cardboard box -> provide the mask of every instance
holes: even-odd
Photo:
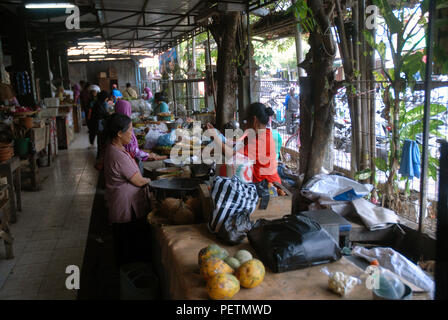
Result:
[[[104,79],[99,79],[99,86],[102,91],[110,91],[110,80],[107,78],[102,78]]]
[[[45,106],[48,108],[50,108],[59,107],[60,103],[60,99],[58,98],[45,98],[44,101]]]
[[[118,76],[115,68],[111,67],[109,69],[109,78],[112,79],[118,79]]]
[[[107,76],[106,72],[101,72],[98,74],[98,78],[101,78],[99,79],[103,78],[107,78]]]
[[[35,128],[33,129],[34,133],[33,141],[35,145],[36,152],[39,152],[45,149],[46,147],[46,129],[45,127],[43,128]]]

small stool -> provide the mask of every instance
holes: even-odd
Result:
[[[21,180],[20,161],[19,157],[16,156],[0,164],[0,176],[7,178],[7,183],[10,187],[11,193],[10,197],[11,201],[11,207],[10,222],[14,224],[17,220],[17,210],[22,211],[21,202]]]

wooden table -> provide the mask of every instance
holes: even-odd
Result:
[[[58,116],[57,117],[57,126],[58,148],[61,149],[66,149],[70,146],[69,145],[73,139],[74,135],[73,121],[72,114],[71,112],[63,113],[60,112]]]
[[[157,269],[161,278],[162,285],[165,289],[164,296],[169,299],[184,299],[189,300],[208,299],[205,281],[199,273],[197,255],[200,249],[212,243],[216,243],[225,248],[232,256],[237,250],[246,249],[255,254],[247,239],[240,245],[230,247],[223,244],[217,240],[215,236],[209,233],[204,223],[197,225],[167,226],[153,229],[153,236],[155,240],[153,248],[154,258],[161,262]],[[267,267],[264,280],[260,285],[252,289],[241,288],[239,293],[233,298],[237,300],[325,300],[358,299],[364,300],[372,299],[372,293],[363,284],[356,286],[348,296],[341,297],[328,290],[328,277],[320,271],[325,265],[331,272],[340,271],[356,277],[365,277],[364,271],[343,257],[337,262],[281,273],[273,273]]]
[[[82,126],[82,113],[81,106],[76,104],[74,104],[73,107],[73,116],[74,132],[77,133],[81,132]]]
[[[254,250],[250,245],[247,238],[238,246],[228,246],[224,244],[209,232],[205,224],[195,224],[197,225],[165,226],[152,225],[154,261],[161,262],[156,265],[164,290],[164,297],[170,299],[208,299],[204,281],[200,275],[197,260],[197,255],[200,249],[212,243],[216,243],[225,248],[232,255],[242,248],[248,250],[256,256]],[[234,299],[272,300],[279,299],[286,300],[291,299],[295,300],[302,299],[372,299],[372,294],[366,287],[361,285],[356,287],[349,296],[342,298],[327,290],[329,278],[319,271],[324,265],[303,269],[278,274],[271,272],[267,267],[265,279],[262,284],[253,289],[241,289]],[[331,272],[340,271],[353,276],[362,276],[363,270],[344,258],[336,262],[326,265]],[[283,211],[278,208],[274,210],[256,210],[251,216],[251,222],[261,218],[268,219],[277,219],[284,215]]]
[[[7,177],[7,182],[13,192],[11,192],[11,209],[10,222],[14,224],[17,220],[17,210],[21,211],[21,181],[20,160],[18,156],[16,156],[0,164],[0,175]]]

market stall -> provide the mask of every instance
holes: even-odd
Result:
[[[160,247],[157,258],[161,261],[160,269],[164,285],[166,285],[166,297],[170,299],[182,299],[186,300],[197,299],[208,299],[205,281],[200,274],[197,259],[197,252],[211,243],[216,243],[216,239],[208,231],[204,224],[198,225],[172,226],[165,226],[155,230],[155,238]],[[276,274],[267,270],[264,281],[258,286],[252,289],[241,289],[234,298],[240,300],[295,300],[302,299],[307,300],[340,299],[339,296],[328,290],[328,277],[319,270],[324,266],[316,266],[305,269]],[[362,275],[364,271],[344,258],[327,266],[330,271],[340,271],[358,277]],[[355,287],[348,297],[342,299],[371,299],[373,294],[364,286]],[[253,248],[246,242],[236,246],[222,246],[231,254],[243,249],[253,252]]]
[[[2,134],[2,142],[4,146],[3,150],[10,150],[8,153],[2,152],[1,162],[6,166],[9,163],[14,163],[9,160],[16,157],[21,164],[22,170],[21,178],[30,179],[32,190],[38,190],[38,162],[42,157],[47,155],[48,146],[50,143],[50,128],[45,120],[40,118],[40,107],[36,107],[4,106],[1,111],[3,121]],[[20,175],[16,170],[16,166],[10,170],[5,166],[5,172],[11,171],[15,174]],[[12,216],[13,220],[15,216],[13,212]]]

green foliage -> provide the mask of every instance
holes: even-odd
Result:
[[[370,168],[364,170],[356,172],[354,178],[356,179],[354,180],[361,181],[366,180],[371,177],[372,172]]]
[[[390,3],[386,0],[372,0],[373,4],[377,6],[379,8],[381,16],[384,18],[389,30],[391,34],[396,34],[401,32],[403,28],[403,24],[394,14],[392,9],[389,4]]]
[[[284,68],[285,69],[289,68],[292,69],[296,68],[296,59],[295,50],[293,50],[295,45],[294,38],[287,38],[283,39],[263,42],[256,41],[252,41],[254,49],[254,59],[257,65],[261,67],[261,70],[268,71],[272,69]],[[288,52],[288,54],[284,53]]]
[[[401,71],[405,73],[405,76],[411,90],[414,86],[416,81],[415,82],[415,77],[418,72],[420,72],[421,77],[424,77],[425,71],[425,64],[423,61],[423,52],[418,51],[406,56],[403,60]]]
[[[292,10],[300,25],[302,30],[307,33],[309,33],[313,31],[316,25],[314,20],[312,11],[310,7],[308,7],[307,2],[306,0],[297,0],[290,8],[290,10]]]
[[[376,168],[385,173],[387,173],[389,171],[389,167],[387,163],[384,159],[380,158],[375,158],[374,160]]]

